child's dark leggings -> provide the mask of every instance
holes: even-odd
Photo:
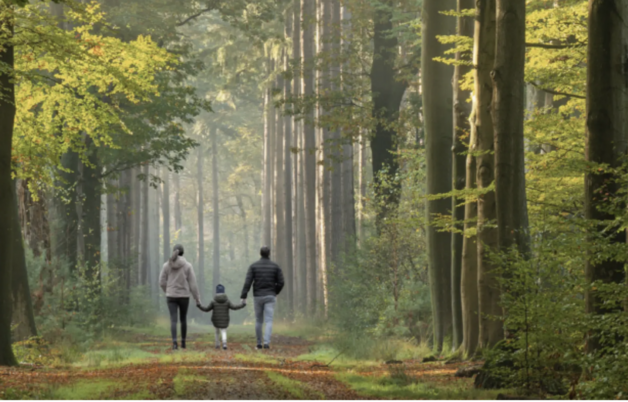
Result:
[[[187,320],[186,322],[188,308],[189,304],[189,298],[185,297],[180,298],[172,297],[167,297],[167,303],[170,315],[171,329],[171,333],[173,342],[176,342],[177,336],[177,319],[178,311],[180,311],[181,333],[181,338],[183,341],[186,339],[187,331]]]

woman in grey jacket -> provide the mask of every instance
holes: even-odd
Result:
[[[184,250],[182,245],[178,244],[173,247],[173,253],[170,259],[164,264],[160,276],[160,285],[162,289],[166,294],[171,324],[171,332],[173,344],[173,350],[178,349],[177,338],[177,315],[179,315],[181,324],[181,348],[186,349],[187,321],[186,321],[190,295],[195,299],[197,305],[201,303],[200,295],[197,284],[194,272],[191,265],[183,256]]]

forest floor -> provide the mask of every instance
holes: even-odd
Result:
[[[165,323],[154,328],[119,330],[74,359],[73,363],[23,364],[15,368],[0,368],[0,399],[494,399],[499,391],[473,390],[472,379],[453,377],[456,370],[467,363],[420,362],[420,358],[393,364],[372,360],[354,360],[341,356],[322,339],[295,332],[285,325],[278,325],[269,350],[255,350],[253,325],[242,325],[229,327],[229,350],[215,350],[213,328],[208,326],[191,326],[187,350],[171,351]]]

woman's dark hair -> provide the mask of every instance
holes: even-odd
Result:
[[[179,256],[183,256],[184,252],[184,249],[182,245],[180,244],[176,244],[173,249],[173,253],[170,259],[171,262],[173,263],[177,260]]]

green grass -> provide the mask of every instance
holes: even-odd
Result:
[[[78,362],[73,364],[77,367],[94,368],[120,366],[133,363],[133,364],[148,362],[155,359],[158,356],[138,348],[128,347],[112,347],[112,348],[93,350],[86,353],[83,356]]]
[[[494,400],[498,393],[504,392],[504,390],[489,390],[475,389],[471,386],[467,384],[459,382],[454,382],[450,385],[444,385],[440,383],[437,385],[426,382],[414,381],[408,381],[392,378],[390,376],[378,377],[369,377],[346,373],[338,373],[335,377],[349,386],[353,390],[362,395],[382,399],[397,399],[412,400],[416,399],[447,400]]]
[[[296,399],[325,399],[325,395],[320,392],[299,381],[292,379],[271,371],[266,371],[267,376],[277,385],[287,392]]]
[[[73,400],[98,399],[105,399],[107,391],[115,387],[116,382],[109,380],[83,380],[69,385],[60,387],[52,391],[52,399]]]

